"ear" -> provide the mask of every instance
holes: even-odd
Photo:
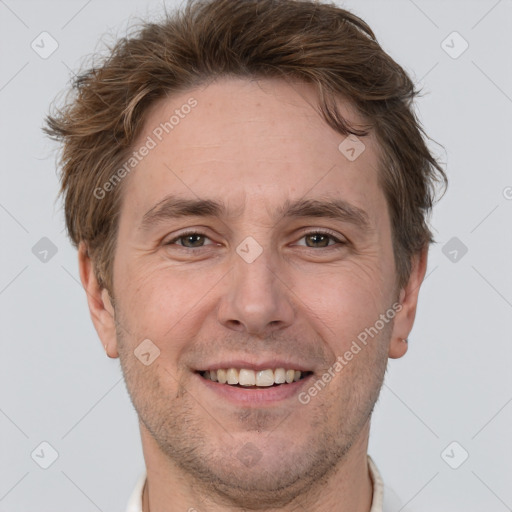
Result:
[[[419,291],[425,275],[427,266],[428,245],[419,253],[413,257],[410,276],[406,285],[400,290],[399,301],[401,308],[395,317],[388,355],[391,358],[400,358],[407,352],[408,344],[406,341],[413,326],[416,313]]]
[[[93,264],[91,260],[85,242],[80,242],[78,249],[79,268],[80,278],[87,295],[87,300],[92,321],[108,356],[114,359],[118,357],[116,333],[114,315],[114,311],[108,291],[104,288],[100,287],[94,271]]]

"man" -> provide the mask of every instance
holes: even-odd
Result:
[[[146,24],[134,35],[119,42],[105,61],[76,80],[76,96],[49,120],[48,132],[63,143],[62,182],[68,231],[79,252],[80,277],[87,294],[92,320],[109,357],[119,357],[126,384],[139,419],[146,468],[129,503],[129,512],[219,511],[250,510],[370,512],[384,511],[381,476],[367,452],[371,414],[382,384],[388,357],[399,358],[406,353],[432,236],[425,221],[433,203],[435,181],[445,181],[444,172],[429,151],[410,104],[417,91],[404,71],[380,48],[370,28],[358,17],[333,5],[289,0],[217,0],[192,3],[160,24]]]

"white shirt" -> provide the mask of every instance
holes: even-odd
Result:
[[[388,488],[384,493],[384,486],[382,478],[373,460],[368,456],[369,469],[371,478],[373,485],[373,498],[371,508],[369,512],[390,512],[398,510],[397,506],[402,505],[395,494],[391,490],[388,494]],[[142,494],[147,475],[145,469],[140,476],[129,500],[126,512],[142,512]],[[404,508],[402,512],[408,512]]]

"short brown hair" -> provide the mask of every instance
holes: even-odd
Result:
[[[73,85],[74,94],[66,104],[47,118],[46,133],[62,142],[61,167],[61,194],[65,196],[65,211],[68,233],[76,247],[80,241],[86,242],[100,284],[113,294],[112,265],[115,251],[122,186],[117,186],[101,200],[94,199],[94,191],[108,180],[126,159],[142,125],[147,108],[159,99],[223,76],[230,77],[298,79],[316,86],[319,111],[327,123],[341,134],[363,136],[374,129],[381,152],[379,177],[390,211],[395,259],[399,286],[405,284],[410,274],[411,258],[434,240],[426,222],[435,198],[435,185],[439,182],[447,183],[445,173],[427,147],[425,134],[413,110],[412,103],[418,92],[405,71],[381,48],[369,26],[357,16],[334,5],[301,0],[191,0],[185,6],[159,23],[144,22],[131,36],[120,39],[100,63],[78,76]],[[357,130],[341,116],[335,103],[338,98],[345,98],[355,106],[367,124]]]

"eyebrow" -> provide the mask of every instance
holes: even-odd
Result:
[[[353,205],[342,199],[301,199],[292,201],[288,199],[274,213],[275,220],[281,220],[287,218],[299,218],[306,217],[327,218],[350,223],[364,230],[370,230],[370,222],[368,214],[362,209]],[[221,218],[229,216],[225,202],[208,199],[185,199],[172,195],[168,195],[143,215],[139,230],[146,231],[165,221],[186,217],[212,217]],[[238,210],[229,214],[234,217],[241,215],[242,210]]]
[[[364,210],[341,199],[328,199],[322,200],[314,199],[300,199],[294,201],[286,200],[284,204],[277,212],[277,216],[285,218],[318,217],[328,218],[350,223],[364,230],[369,230],[370,226],[370,222],[368,214]]]

